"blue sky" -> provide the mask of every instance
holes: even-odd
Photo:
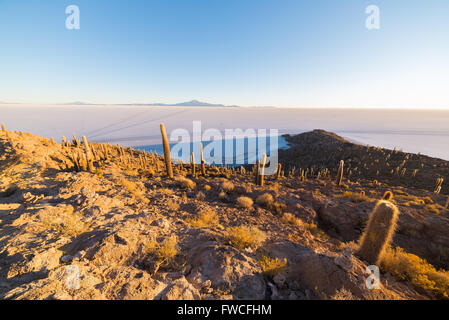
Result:
[[[350,107],[449,108],[449,0],[341,0],[127,0],[0,0],[0,101],[28,103],[61,103],[79,100],[94,103],[125,103],[178,102],[196,99],[214,103],[292,107]],[[66,7],[73,4],[79,6],[81,13],[81,30],[65,29]],[[378,5],[380,9],[380,30],[366,30],[365,25],[367,5]]]

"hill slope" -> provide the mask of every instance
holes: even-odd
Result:
[[[327,168],[335,174],[340,160],[345,160],[345,174],[354,180],[359,178],[375,180],[396,186],[404,186],[434,191],[437,178],[443,177],[447,183],[449,179],[449,162],[447,161],[417,154],[407,153],[397,150],[391,150],[352,143],[335,134],[320,130],[314,131],[292,136],[288,135],[284,136],[291,145],[291,149],[279,151],[280,161],[286,164],[287,168]],[[446,182],[441,192],[449,195],[449,187]]]
[[[155,155],[116,146],[90,143],[94,159],[91,170],[83,170],[84,148],[77,140],[65,146],[31,134],[0,131],[0,299],[431,299],[443,297],[449,285],[449,275],[426,266],[429,276],[439,275],[438,281],[433,289],[417,281],[415,271],[382,267],[381,290],[371,291],[365,285],[367,263],[353,255],[357,240],[375,202],[389,186],[360,181],[344,180],[345,187],[338,186],[326,177],[301,181],[296,177],[267,177],[265,186],[255,186],[253,174],[208,166],[206,177],[199,174],[192,176],[188,165],[174,167],[177,178],[167,179],[162,159]],[[449,212],[441,207],[445,199],[440,195],[400,187],[391,189],[395,195],[394,202],[401,211],[399,226],[393,244],[427,259],[433,264],[447,268],[449,259],[447,231]],[[427,203],[440,210],[439,214],[426,210]],[[396,264],[403,255],[391,258]],[[367,196],[356,196],[363,189]]]

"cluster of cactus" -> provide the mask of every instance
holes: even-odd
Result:
[[[111,160],[113,155],[117,156],[120,165],[126,169],[141,169],[148,172],[154,172],[153,166],[158,163],[156,160],[157,156],[151,152],[149,159],[148,157],[148,153],[129,148],[125,149],[124,147],[117,145],[112,146],[108,144],[93,144],[88,142],[85,136],[82,137],[82,143],[77,139],[75,134],[73,134],[73,140],[69,143],[66,138],[62,136],[61,145],[66,152],[67,152],[72,164],[67,164],[68,169],[74,169],[77,171],[85,171],[94,172],[101,166],[103,161]],[[150,159],[152,157],[152,163],[150,163]]]
[[[303,182],[306,180],[307,176],[307,173],[309,172],[307,172],[302,169],[300,169],[299,174],[299,179],[302,183]]]
[[[394,235],[399,214],[398,208],[392,203],[388,201],[380,200],[378,202],[370,215],[366,228],[363,233],[359,243],[359,247],[356,253],[359,257],[365,260],[371,264],[379,266],[386,251]]]
[[[444,181],[444,178],[438,178],[436,182],[436,187],[434,191],[435,194],[439,194],[441,191],[442,185]]]
[[[263,186],[264,184],[265,168],[267,157],[267,155],[263,153],[262,160],[261,162],[259,159],[256,161],[256,165],[254,166],[255,184],[259,186]]]

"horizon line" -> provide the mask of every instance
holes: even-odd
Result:
[[[0,102],[0,106],[26,106],[30,107],[55,106],[70,106],[87,107],[91,106],[118,107],[122,106],[135,107],[183,107],[230,108],[267,108],[290,109],[346,109],[369,110],[405,110],[428,111],[432,110],[441,111],[449,111],[449,106],[439,106],[425,107],[409,106],[405,107],[391,106],[274,106],[252,105],[228,105],[202,102],[195,100],[189,101],[178,103],[102,103],[87,103],[83,102],[55,103],[39,103],[17,102]],[[199,102],[198,106],[194,104],[190,105],[181,105],[185,103],[190,103],[194,101]]]

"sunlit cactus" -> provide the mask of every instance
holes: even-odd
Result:
[[[438,178],[436,182],[436,187],[434,191],[435,194],[439,194],[441,191],[442,185],[444,181],[444,178]]]
[[[265,185],[264,184],[265,168],[267,157],[267,155],[265,154],[263,154],[262,159],[260,171],[259,184],[261,186]]]
[[[201,173],[204,177],[206,174],[206,170],[205,163],[203,155],[203,145],[204,144],[200,143],[200,159],[201,169]]]
[[[169,178],[173,178],[173,172],[170,153],[170,148],[168,140],[166,133],[165,125],[163,123],[161,124],[160,125],[160,129],[162,137],[163,146],[164,152],[164,159],[166,167],[166,171],[167,175]]]
[[[191,170],[191,174],[194,178],[196,175],[196,169],[194,153],[192,152],[190,158]]]
[[[281,176],[281,171],[282,167],[281,163],[278,163],[278,166],[276,176],[276,180],[279,180]]]
[[[393,199],[393,193],[390,191],[386,191],[384,194],[382,199],[386,201],[389,201]]]
[[[378,202],[370,215],[367,226],[362,235],[359,248],[357,251],[357,255],[371,264],[379,266],[383,256],[393,238],[399,214],[398,208],[392,202],[380,200]]]
[[[340,186],[342,183],[343,176],[344,162],[342,159],[339,164],[336,180],[337,185]]]
[[[255,169],[255,184],[258,185],[259,185],[260,173],[260,162],[259,158],[256,162]]]

